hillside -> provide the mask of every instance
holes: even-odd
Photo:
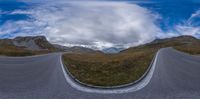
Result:
[[[0,39],[0,55],[13,56],[27,56],[31,55],[42,54],[51,52],[56,51],[55,47],[47,41],[45,37],[43,36],[28,36],[26,37],[17,37],[13,39]]]
[[[26,56],[40,54],[48,53],[53,52],[59,52],[57,51],[72,53],[98,53],[101,51],[96,51],[88,48],[80,47],[69,47],[63,46],[56,44],[52,44],[45,38],[47,37],[41,36],[27,36],[25,37],[17,37],[13,39],[0,39],[0,55],[15,56]]]
[[[199,51],[200,45],[200,40],[194,37],[190,36],[178,36],[180,37],[176,37],[164,39],[157,39],[147,44],[138,46],[136,47],[132,47],[124,50],[119,53],[128,53],[136,50],[149,49],[153,49],[155,50],[166,47],[172,47],[178,50],[192,54],[200,54],[200,49]]]
[[[27,37],[17,37],[12,40],[13,44],[17,47],[23,47],[29,50],[35,51],[42,50],[56,50],[54,46],[50,43],[47,41],[46,37],[42,36],[29,36]]]
[[[176,49],[192,54],[200,54],[200,40],[190,36],[179,36],[181,37],[177,37],[165,39],[157,39],[152,42],[147,44],[129,48],[120,52],[121,53],[115,54],[105,54],[101,53],[93,54],[95,53],[85,54],[66,54],[63,56],[64,62],[67,67],[75,78],[76,78],[82,82],[85,83],[93,85],[102,86],[113,86],[122,84],[126,84],[134,81],[140,78],[144,73],[147,69],[151,62],[155,54],[160,48],[169,47],[173,47]]]
[[[25,37],[17,37],[13,39],[0,39],[0,41],[1,47],[8,46],[14,46],[20,48],[24,48],[28,50],[34,50],[32,51],[41,50],[53,50],[55,49],[53,45],[47,41],[46,37],[42,36],[29,36]]]

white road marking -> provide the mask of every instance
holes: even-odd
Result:
[[[150,70],[146,76],[145,77],[145,78],[140,81],[140,82],[128,87],[123,88],[109,89],[104,89],[92,88],[80,85],[81,84],[77,84],[78,82],[73,81],[75,80],[71,80],[74,78],[69,77],[71,76],[67,74],[64,66],[62,60],[62,54],[60,57],[60,62],[63,73],[68,84],[69,84],[74,88],[80,91],[91,93],[95,93],[108,94],[114,94],[125,93],[134,92],[139,90],[145,87],[150,81],[153,75],[156,65],[157,61],[157,57],[158,57],[160,51],[158,51],[155,57],[154,61]],[[68,69],[67,72],[69,72]]]

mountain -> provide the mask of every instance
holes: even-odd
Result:
[[[68,51],[82,53],[99,53],[101,51],[94,50],[89,48],[83,47],[75,46],[70,48],[69,47]]]
[[[46,37],[42,36],[30,36],[26,37],[17,37],[12,40],[12,42],[15,46],[19,47],[23,47],[29,50],[37,51],[40,50],[55,50],[55,48],[52,44],[47,41]]]
[[[132,52],[136,50],[141,50],[149,48],[152,49],[158,49],[164,47],[175,47],[180,49],[184,49],[184,51],[190,52],[194,52],[197,53],[200,45],[200,40],[190,36],[183,36],[171,38],[163,39],[157,39],[147,44],[141,45],[136,47],[132,47],[124,50],[121,48],[117,48],[113,47],[101,50],[103,51],[94,50],[89,48],[74,46],[76,47],[69,47],[63,46],[56,44],[52,44],[43,36],[27,36],[25,37],[17,37],[13,39],[0,39],[0,54],[4,54],[5,53],[9,54],[12,53],[17,54],[18,52],[23,53],[25,52],[27,55],[38,52],[43,52],[47,53],[48,52],[63,51],[71,53],[100,53],[104,52],[105,53],[109,53],[116,54],[120,52],[121,53]]]
[[[185,36],[187,35],[183,36],[175,37],[171,38],[161,39],[157,39],[149,43],[135,47],[132,47],[122,51],[120,51],[124,53],[129,52],[131,52],[136,50],[151,49],[149,50],[153,49],[151,50],[157,50],[161,48],[168,47],[173,47],[179,50],[193,54],[197,54],[198,52],[200,55],[200,40],[192,36]]]
[[[174,43],[187,44],[192,44],[200,42],[198,41],[200,40],[192,36],[180,36],[178,37],[169,38],[163,39],[157,39],[150,43],[148,44],[152,44],[165,43],[169,42]]]
[[[57,51],[57,50],[52,44],[48,42],[46,38],[43,36],[29,36],[25,37],[17,37],[13,39],[0,39],[0,55],[15,56],[25,56],[39,54],[48,53],[53,51]]]
[[[76,47],[69,47],[63,46],[56,44],[52,44],[47,40],[45,36],[28,36],[24,37],[17,37],[13,39],[0,39],[0,55],[18,56],[25,55],[31,55],[41,53],[47,53],[51,52],[62,51],[72,53],[98,53],[101,51],[98,51],[91,49],[88,48],[75,46]]]
[[[52,44],[48,42],[46,38],[43,36],[28,36],[26,37],[17,37],[13,39],[1,39],[0,41],[1,47],[11,46],[13,47],[20,48],[33,51],[46,50],[55,50],[55,48]]]
[[[89,48],[77,46],[72,47],[68,47],[56,44],[54,44],[54,47],[65,52],[74,53],[98,53],[101,51],[91,49]]]
[[[123,48],[109,47],[111,48],[106,48],[101,51],[105,53],[112,54],[119,53],[121,51],[125,49]]]

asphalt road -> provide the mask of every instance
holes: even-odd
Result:
[[[63,72],[63,68],[61,64],[60,59],[61,53],[56,53],[45,55],[30,57],[17,58],[5,57],[0,57],[0,99],[200,99],[200,57],[188,55],[177,51],[170,48],[165,49],[161,49],[157,55],[156,61],[154,61],[155,69],[154,67],[152,78],[151,76],[148,83],[138,90],[119,93],[101,93],[101,91],[97,93],[93,92],[81,91],[73,87],[69,83],[66,78],[66,74]],[[133,85],[128,87],[137,87]],[[124,90],[123,88],[117,90]]]

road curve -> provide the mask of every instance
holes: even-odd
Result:
[[[31,57],[23,57],[19,58],[9,57],[0,57],[0,99],[200,99],[200,57],[194,56],[189,55],[175,50],[171,48],[166,48],[160,50],[154,62],[155,67],[152,69],[152,75],[150,71],[147,75],[147,77],[150,75],[148,82],[142,87],[137,90],[115,93],[109,93],[93,92],[93,93],[86,91],[78,89],[70,83],[66,76],[69,76],[65,73],[63,73],[63,68],[60,59],[61,53],[54,53],[50,54]],[[134,84],[133,86],[129,86],[129,88],[134,88],[135,86]],[[138,83],[144,83],[142,81]],[[125,90],[123,89],[117,89],[120,90]],[[88,90],[87,88],[84,90]]]

